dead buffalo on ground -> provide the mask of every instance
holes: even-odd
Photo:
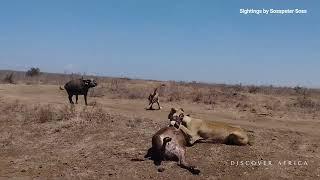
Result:
[[[156,132],[152,138],[152,146],[148,151],[147,155],[144,157],[154,160],[155,165],[161,165],[161,161],[166,160],[172,160],[177,161],[179,166],[189,171],[193,174],[199,174],[200,170],[186,162],[186,149],[187,143],[185,134],[180,130],[172,126],[170,127],[165,127]],[[157,169],[162,171],[163,168],[159,169]]]
[[[92,88],[97,86],[97,82],[95,80],[91,79],[81,79],[83,78],[79,79],[72,80],[65,84],[64,89],[60,87],[61,90],[66,90],[68,94],[69,101],[71,104],[75,104],[74,103],[72,100],[73,95],[77,96],[76,97],[76,105],[78,102],[78,95],[84,95],[85,105],[87,105],[87,95],[89,88]]]

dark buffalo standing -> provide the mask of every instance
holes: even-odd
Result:
[[[76,80],[72,80],[65,84],[64,89],[67,91],[69,100],[71,104],[75,104],[74,103],[72,100],[73,95],[77,96],[76,97],[76,105],[78,101],[78,95],[84,95],[85,104],[87,105],[87,95],[89,88],[93,88],[93,87],[97,86],[97,82],[95,80],[85,79],[74,79]],[[64,90],[61,88],[60,88],[60,89]]]

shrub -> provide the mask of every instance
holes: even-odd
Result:
[[[259,87],[257,86],[249,86],[248,88],[248,92],[251,93],[255,94],[256,93],[259,91]]]
[[[214,105],[216,104],[216,100],[215,100],[217,96],[216,92],[212,89],[210,89],[207,96],[204,98],[203,103],[206,104]]]
[[[90,88],[88,95],[91,97],[101,97],[105,96],[106,92],[106,87],[105,87],[102,85],[91,89]]]
[[[3,82],[7,83],[14,84],[14,79],[13,81],[14,77],[14,73],[9,73],[11,74],[6,74],[5,79],[4,77]]]
[[[241,83],[239,84],[233,85],[231,86],[235,92],[242,92],[243,91],[243,87]]]
[[[4,113],[16,112],[20,112],[23,111],[24,107],[20,102],[19,100],[15,100],[14,102],[10,103],[6,103],[6,106],[3,106],[3,109],[1,111]]]
[[[300,108],[313,109],[318,109],[320,108],[320,104],[319,104],[304,96],[302,97],[298,97],[293,105],[296,107]]]
[[[141,89],[143,88],[132,88],[127,94],[128,97],[126,98],[131,99],[146,99],[147,95],[146,91],[147,92],[148,91]]]
[[[63,108],[59,109],[57,115],[56,120],[69,120],[76,116],[76,114],[75,107],[71,105],[72,106],[67,105],[66,104]]]
[[[51,105],[37,105],[32,108],[29,108],[24,105],[25,107],[23,110],[26,123],[27,122],[34,122],[43,123],[55,121],[68,120],[69,120],[77,115],[76,114],[74,106],[65,106],[61,108],[55,108]]]
[[[110,88],[111,92],[119,92],[124,90],[126,91],[128,90],[127,87],[126,87],[124,82],[120,79],[112,79],[110,83]]]
[[[305,96],[309,93],[307,92],[308,90],[307,89],[299,86],[295,86],[297,87],[294,87],[294,91],[299,95],[301,95]]]
[[[103,107],[99,107],[93,106],[93,108],[86,108],[88,107],[83,108],[81,112],[80,113],[79,117],[84,120],[86,121],[98,123],[111,120],[112,119],[110,115],[111,114],[106,113],[102,108]]]
[[[167,99],[169,102],[178,101],[182,100],[183,96],[183,93],[181,87],[177,86],[179,85],[173,84],[170,88],[166,89],[167,91]]]
[[[26,76],[31,76],[29,77],[38,76],[40,75],[40,69],[38,68],[33,67],[31,68],[26,72]]]
[[[198,89],[196,89],[192,92],[191,96],[192,94],[192,101],[198,103],[202,102],[204,97],[204,96],[203,92]]]
[[[41,107],[40,107],[36,113],[35,119],[36,117],[37,122],[42,123],[48,122],[54,120],[55,116],[55,112],[53,111],[51,106],[49,105]]]

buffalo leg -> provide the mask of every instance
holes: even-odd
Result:
[[[169,137],[165,137],[163,140],[163,144],[160,151],[160,155],[161,157],[165,157],[165,155],[167,143],[171,141],[173,139]]]
[[[87,94],[84,94],[85,105],[87,105]]]
[[[72,96],[74,96],[70,94],[68,95],[69,101],[71,104],[75,104],[74,103],[72,100]]]
[[[78,104],[78,95],[76,95],[76,104]]]
[[[179,162],[178,160],[178,165],[183,168],[188,170],[189,171],[193,174],[199,174],[200,172],[201,171],[194,166],[189,165],[186,161],[185,151],[184,149],[180,149],[178,154]]]

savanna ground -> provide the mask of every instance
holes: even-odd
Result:
[[[320,179],[320,117],[320,91],[315,89],[276,87],[267,86],[263,87],[235,85],[230,85],[176,82],[165,82],[138,80],[133,80],[126,78],[97,78],[99,85],[94,90],[90,90],[89,106],[84,106],[83,96],[79,97],[79,104],[72,106],[68,103],[66,92],[58,88],[72,78],[78,78],[78,75],[43,74],[26,78],[23,72],[14,72],[10,78],[11,71],[0,71],[0,77],[0,137],[0,178],[43,179],[150,179]],[[163,162],[164,172],[158,172],[156,167],[151,160],[133,161],[137,159],[142,159],[151,145],[151,137],[155,132],[169,123],[167,116],[171,107],[182,107],[192,116],[205,119],[229,123],[246,129],[254,143],[252,146],[232,146],[220,144],[200,143],[187,148],[187,161],[201,169],[200,175],[195,176],[177,166],[175,162]],[[163,109],[159,111],[146,111],[146,97],[154,88],[162,83],[166,85],[160,92]],[[273,165],[232,165],[232,161],[249,161],[255,163],[266,161],[271,161]],[[278,163],[286,161],[285,165]]]

